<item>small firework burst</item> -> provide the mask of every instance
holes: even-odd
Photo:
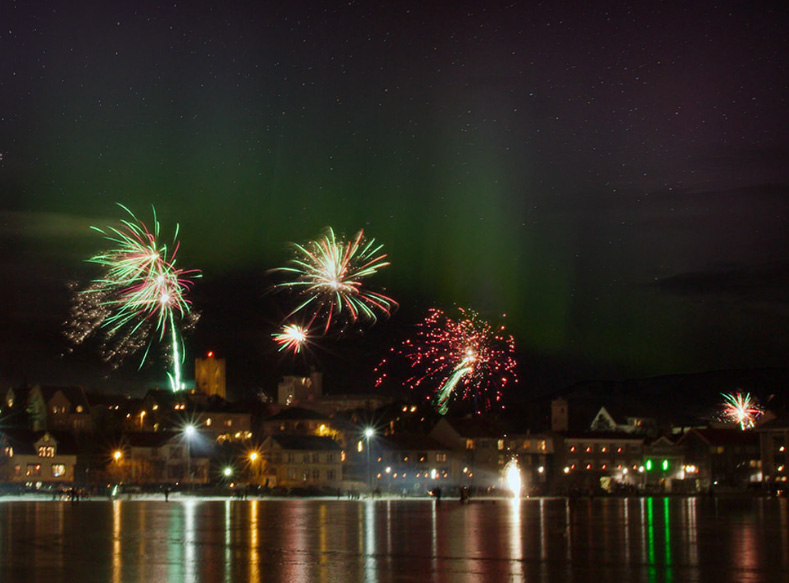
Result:
[[[511,384],[517,383],[514,338],[504,332],[504,325],[496,328],[473,311],[460,308],[458,318],[451,318],[439,309],[432,309],[424,320],[418,324],[414,338],[405,340],[398,348],[391,349],[393,354],[404,358],[414,372],[405,382],[409,388],[429,391],[435,409],[442,415],[446,414],[453,399],[470,401],[477,411],[488,410],[500,403],[503,391]],[[376,369],[378,387],[388,375],[384,371],[388,363],[385,359]]]
[[[752,399],[749,393],[738,393],[722,394],[723,399],[721,417],[725,421],[738,424],[743,431],[754,427],[756,421],[761,415],[763,411],[761,407],[755,399]]]
[[[290,351],[297,355],[308,340],[309,336],[309,330],[297,324],[286,324],[279,333],[272,334],[273,339],[279,346],[279,351]]]
[[[144,364],[153,340],[166,343],[165,337],[169,331],[169,347],[173,370],[170,375],[172,390],[180,390],[183,347],[178,328],[192,327],[197,320],[185,295],[198,272],[176,269],[175,262],[178,246],[177,241],[170,251],[166,245],[159,243],[159,225],[154,211],[154,228],[152,232],[123,205],[119,205],[130,215],[131,219],[122,220],[122,227],[96,228],[114,247],[87,260],[102,267],[103,275],[75,294],[66,328],[66,335],[76,345],[102,330],[102,357],[117,366],[126,356],[144,349],[140,365]]]
[[[290,316],[303,311],[311,313],[310,325],[319,319],[323,324],[324,333],[328,332],[334,321],[340,319],[345,323],[355,324],[363,320],[374,323],[380,315],[388,316],[397,304],[393,299],[365,286],[365,280],[389,264],[385,254],[381,253],[383,245],[376,245],[374,239],[365,240],[360,230],[353,239],[346,242],[337,238],[333,230],[329,227],[322,237],[304,244],[294,244],[295,254],[289,266],[276,269],[295,278],[275,286],[279,288],[290,288],[298,291],[302,299],[301,303],[291,312]]]

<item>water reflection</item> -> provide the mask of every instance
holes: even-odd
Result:
[[[785,581],[789,558],[789,508],[783,499],[725,500],[670,498],[575,500],[573,499],[476,500],[467,505],[451,500],[327,500],[143,500],[63,502],[0,502],[0,581],[30,582],[105,581],[134,583],[263,581],[272,582],[313,581],[324,583],[355,581],[387,582],[405,580],[444,582],[565,581],[632,581],[640,583],[686,581]]]
[[[256,500],[251,500],[248,505],[249,514],[248,545],[248,581],[258,581],[261,577],[260,569],[259,538],[259,534],[260,526],[258,522],[260,501]]]
[[[369,499],[363,503],[364,505],[363,515],[364,525],[364,544],[362,545],[363,551],[365,571],[365,581],[375,583],[378,581],[376,565],[376,558],[375,554],[377,549],[375,525],[376,503],[373,499]]]
[[[112,555],[112,579],[113,583],[121,583],[121,566],[122,562],[121,551],[121,513],[122,503],[119,501],[112,501],[113,518]]]

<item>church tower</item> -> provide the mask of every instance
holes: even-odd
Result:
[[[208,352],[205,358],[196,358],[195,363],[195,387],[198,392],[210,396],[218,396],[226,400],[226,362],[224,358],[216,358],[213,352]]]

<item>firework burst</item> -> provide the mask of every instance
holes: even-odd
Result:
[[[501,400],[502,392],[512,383],[517,383],[514,340],[512,336],[504,333],[504,326],[495,328],[473,311],[458,308],[459,318],[452,319],[439,309],[432,309],[424,320],[418,324],[414,338],[405,340],[399,347],[391,349],[394,355],[403,357],[414,373],[405,381],[408,387],[415,390],[427,390],[437,412],[443,415],[447,413],[451,402],[455,400],[465,400],[473,403],[476,410],[489,410]],[[378,387],[384,382],[387,374],[382,372],[388,364],[385,359],[376,369]]]
[[[721,417],[725,421],[738,424],[743,431],[754,427],[756,421],[761,415],[763,411],[761,407],[756,400],[752,399],[749,393],[742,394],[738,392],[731,394],[722,394],[723,398]]]
[[[173,390],[182,389],[181,370],[183,347],[179,329],[193,326],[197,318],[185,296],[191,285],[190,278],[198,275],[198,271],[183,271],[174,266],[179,243],[174,243],[171,250],[164,244],[159,243],[159,225],[154,211],[154,228],[152,232],[123,205],[119,205],[130,215],[131,220],[122,220],[122,227],[102,229],[94,227],[112,245],[111,249],[94,256],[87,261],[102,266],[103,275],[75,294],[66,333],[74,344],[79,344],[94,334],[102,334],[101,349],[102,357],[117,366],[126,356],[143,350],[140,366],[145,362],[153,342],[167,343],[173,370],[168,374]]]
[[[295,354],[298,354],[309,339],[309,330],[297,324],[286,324],[279,333],[272,334],[273,339],[279,346],[279,351],[291,351]]]
[[[305,310],[311,313],[310,325],[317,320],[323,321],[324,334],[328,332],[334,321],[338,319],[355,324],[362,320],[374,323],[380,315],[388,316],[397,305],[395,300],[365,286],[365,280],[390,264],[386,260],[386,254],[381,253],[383,245],[376,245],[374,239],[365,240],[360,230],[353,239],[346,242],[337,238],[333,230],[329,227],[322,237],[304,244],[294,244],[295,254],[289,265],[275,270],[291,275],[293,279],[278,285],[279,288],[290,288],[298,291],[303,301],[288,315],[290,316]]]

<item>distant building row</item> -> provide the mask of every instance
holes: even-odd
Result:
[[[1,412],[17,422],[13,428],[0,431],[0,481],[31,487],[41,484],[108,484],[235,487],[250,486],[279,490],[350,491],[377,490],[402,494],[424,494],[439,486],[445,491],[466,486],[483,490],[499,488],[503,466],[516,457],[530,493],[661,492],[692,493],[717,489],[786,488],[786,445],[789,438],[789,422],[775,418],[751,431],[716,427],[690,427],[655,436],[653,420],[632,417],[618,421],[602,406],[587,427],[570,431],[567,400],[554,400],[551,410],[551,430],[542,432],[518,431],[485,417],[439,418],[410,403],[385,403],[380,397],[358,396],[328,399],[315,389],[321,378],[312,376],[309,383],[283,382],[281,401],[311,405],[315,409],[269,406],[259,403],[229,403],[216,393],[151,391],[142,399],[87,395],[78,387],[35,387],[6,391]]]

